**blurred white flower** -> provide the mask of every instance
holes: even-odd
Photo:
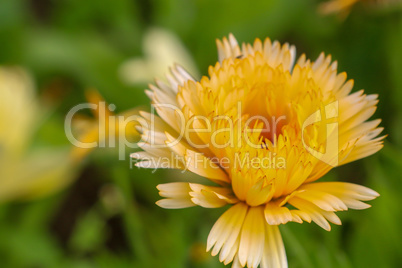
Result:
[[[193,60],[190,54],[175,34],[167,30],[156,28],[152,28],[146,32],[143,41],[143,49],[144,57],[130,59],[123,63],[119,71],[122,80],[128,84],[145,84],[153,81],[154,77],[160,77],[164,75],[167,68],[172,66],[175,64],[179,64],[195,75],[199,73]]]

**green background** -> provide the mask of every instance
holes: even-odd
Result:
[[[372,188],[382,195],[371,203],[373,207],[367,210],[337,213],[343,222],[343,226],[333,226],[330,233],[313,224],[291,223],[281,227],[290,267],[398,267],[402,262],[401,227],[402,105],[402,8],[356,5],[347,17],[321,15],[316,11],[320,1],[306,0],[270,0],[254,2],[241,1],[183,0],[138,0],[134,1],[78,0],[63,1],[49,0],[0,0],[0,65],[22,65],[34,75],[39,97],[49,93],[58,97],[52,114],[36,134],[35,145],[57,146],[68,145],[63,128],[64,117],[70,108],[85,101],[84,89],[95,88],[120,111],[149,103],[143,92],[147,85],[129,86],[124,84],[117,73],[120,66],[127,59],[142,56],[142,39],[149,27],[157,26],[174,32],[190,52],[201,74],[206,74],[208,66],[214,64],[217,59],[215,40],[232,32],[240,42],[251,42],[257,37],[287,42],[296,45],[298,56],[305,52],[310,59],[315,59],[321,51],[332,55],[339,62],[339,69],[355,80],[355,91],[362,88],[368,93],[378,93],[380,101],[374,118],[381,118],[387,136],[384,148],[378,153],[365,159],[334,169],[322,179],[355,182]],[[224,209],[206,209],[198,207],[181,210],[165,210],[155,206],[158,196],[155,186],[160,183],[174,181],[184,175],[173,171],[158,171],[130,168],[130,161],[117,161],[117,153],[110,150],[96,150],[82,165],[80,175],[72,185],[61,192],[34,202],[12,202],[0,205],[0,267],[7,267],[223,267],[216,258],[205,252],[205,243],[210,229]],[[114,206],[105,204],[105,195],[113,197]]]

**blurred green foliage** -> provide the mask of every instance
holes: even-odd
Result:
[[[0,65],[23,65],[35,76],[39,96],[52,95],[57,103],[51,116],[37,134],[36,144],[68,144],[63,129],[64,116],[71,107],[85,101],[84,89],[97,88],[108,102],[116,104],[119,111],[149,103],[143,92],[146,85],[130,86],[123,83],[117,71],[125,60],[142,55],[141,41],[150,26],[157,26],[174,32],[190,51],[202,74],[207,73],[207,67],[217,61],[215,39],[233,33],[239,41],[251,42],[257,37],[274,39],[295,44],[299,54],[304,53],[313,60],[323,50],[339,62],[339,69],[355,80],[355,90],[363,88],[369,93],[378,93],[380,101],[375,117],[384,119],[382,125],[389,136],[382,151],[373,156],[334,170],[323,179],[355,182],[371,187],[382,195],[372,202],[372,209],[339,213],[344,225],[333,227],[329,233],[314,225],[291,223],[281,227],[290,267],[397,267],[402,263],[401,220],[402,124],[402,75],[400,65],[402,61],[402,10],[395,7],[375,8],[357,5],[346,19],[340,19],[336,16],[323,16],[317,13],[318,1],[270,0],[252,3],[245,1],[179,0],[123,1],[75,0],[0,0]],[[130,167],[130,160],[118,161],[116,152],[108,150],[97,150],[83,165],[82,173],[76,182],[62,193],[34,202],[4,204],[0,205],[0,267],[223,267],[218,260],[204,251],[208,232],[224,209],[209,210],[197,207],[184,210],[165,211],[154,204],[158,199],[156,184],[172,181],[183,175],[178,172],[140,170]]]

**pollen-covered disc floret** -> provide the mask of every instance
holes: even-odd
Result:
[[[218,220],[208,236],[207,248],[225,264],[232,262],[234,267],[287,267],[287,261],[278,225],[292,221],[300,223],[313,221],[326,230],[330,230],[329,222],[342,224],[334,212],[349,209],[363,209],[370,206],[363,202],[379,196],[375,191],[355,184],[339,182],[315,182],[332,168],[373,154],[382,148],[382,137],[377,137],[383,129],[378,127],[380,120],[366,121],[375,113],[378,95],[366,95],[362,90],[352,93],[353,81],[346,79],[346,73],[337,73],[337,63],[331,61],[331,57],[322,54],[313,63],[303,55],[295,63],[295,48],[286,44],[282,46],[277,42],[255,40],[254,45],[244,44],[240,47],[231,34],[228,39],[217,40],[219,62],[209,67],[208,74],[197,81],[180,66],[173,67],[165,82],[158,80],[146,92],[159,116],[144,112],[138,129],[142,134],[142,141],[139,145],[144,151],[132,155],[141,160],[136,166],[151,168],[163,167],[187,170],[207,178],[216,184],[211,186],[187,182],[178,182],[162,184],[157,187],[163,199],[156,203],[163,208],[183,208],[197,205],[210,208],[232,205]]]

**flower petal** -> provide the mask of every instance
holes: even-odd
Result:
[[[308,189],[301,187],[300,190],[302,191],[298,191],[295,195],[296,196],[312,203],[319,207],[320,209],[328,211],[340,211],[347,210],[347,207],[340,199],[333,195],[329,194],[325,192]]]
[[[216,42],[217,45],[219,62],[221,62],[221,64],[224,59],[231,58],[235,58],[241,55],[240,47],[239,46],[237,41],[233,35],[234,34],[229,34],[229,38],[224,37],[221,42],[221,40],[217,39]]]
[[[197,205],[204,207],[211,208],[215,208],[224,206],[224,205],[236,203],[238,201],[233,195],[232,190],[228,188],[207,186],[200,184],[191,183],[183,182],[173,182],[171,183],[161,184],[157,186],[160,196],[168,198],[157,201],[157,205],[166,208],[180,208],[189,207]]]
[[[285,249],[281,235],[278,226],[268,225],[270,224],[265,224],[265,238],[264,251],[261,262],[261,268],[287,268],[288,266]]]
[[[230,203],[232,204],[237,202],[237,199],[233,195],[232,191],[228,188],[218,187],[207,186],[200,184],[190,183],[189,185],[192,191],[189,193],[192,198],[191,199],[192,202],[200,206],[208,208],[214,208],[221,207]]]
[[[319,183],[312,183],[304,185],[299,189],[310,190],[325,193],[332,195],[336,197],[340,200],[348,207],[354,209],[365,209],[371,206],[360,201],[367,201],[372,200],[379,196],[379,194],[373,190],[363,186],[351,183],[341,182],[321,182]]]
[[[270,225],[274,225],[285,224],[290,221],[295,221],[301,223],[301,219],[297,215],[293,215],[292,211],[290,210],[286,207],[282,207],[278,205],[278,202],[270,202],[266,204],[264,211],[265,218],[268,224]]]
[[[214,257],[222,248],[225,249],[228,255],[224,257],[228,257],[228,256],[232,248],[235,244],[240,234],[241,229],[243,225],[244,220],[248,210],[248,206],[243,203],[238,203],[227,210],[217,221],[214,225],[209,234],[207,241],[207,252],[213,247],[212,254]]]
[[[264,227],[265,223],[263,211],[263,206],[257,207],[250,207],[242,228],[239,249],[239,259],[242,266],[244,266],[247,264],[248,267],[258,267],[261,261],[263,253],[265,236],[265,232]]]
[[[167,199],[162,199],[156,202],[157,205],[164,208],[170,209],[185,208],[195,206],[195,204],[191,201],[191,197],[189,193],[191,189],[188,183],[180,182],[174,182],[172,183],[160,184],[156,187],[159,191],[160,196],[165,197]]]
[[[225,182],[230,182],[230,180],[225,172],[216,164],[208,158],[201,153],[196,152],[192,150],[186,150],[185,154],[186,164],[186,168],[190,171],[195,173],[199,175],[213,180]]]
[[[329,232],[331,230],[331,226],[329,224],[327,220],[335,224],[340,225],[341,223],[340,219],[338,218],[334,212],[322,210],[317,206],[310,202],[300,198],[296,196],[294,196],[288,200],[288,203],[299,209],[301,211],[305,212],[311,219],[313,221],[318,225]]]
[[[261,180],[252,186],[249,190],[246,197],[246,201],[249,205],[253,206],[257,206],[262,204],[266,202],[271,199],[274,193],[273,187],[272,183],[265,186],[263,186],[264,182],[264,179],[261,179]]]

